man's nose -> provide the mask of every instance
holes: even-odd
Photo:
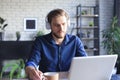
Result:
[[[59,26],[60,30],[63,30],[63,27],[65,26],[61,25],[60,24],[60,28]]]

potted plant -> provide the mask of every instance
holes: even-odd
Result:
[[[117,65],[120,64],[120,26],[118,24],[118,20],[116,16],[114,17],[113,17],[111,25],[109,28],[102,31],[102,36],[104,40],[102,42],[103,46],[107,51],[108,54],[117,54],[118,55],[118,59],[116,64],[117,69],[119,67]]]
[[[36,38],[36,37],[44,35],[44,32],[42,30],[38,30],[40,31],[37,31],[35,37],[34,35],[33,40],[37,39]]]
[[[90,32],[91,34],[90,30],[87,30],[87,38],[91,37],[90,36]]]
[[[38,31],[36,35],[37,36],[35,37],[44,35],[44,32],[42,31]]]
[[[94,26],[94,23],[93,22],[89,22],[89,26],[92,27]]]
[[[81,13],[82,15],[86,15],[87,14],[87,10],[82,10]]]
[[[21,36],[21,35],[19,31],[16,31],[16,35],[17,41],[19,41]]]
[[[6,20],[1,17],[0,18],[0,40],[2,40],[4,31],[6,27],[8,24],[5,23]]]
[[[3,76],[3,75],[5,71],[5,70],[10,69],[11,69],[7,77],[5,77],[10,79],[8,80],[18,79],[22,80],[20,79],[23,78],[21,79],[26,78],[25,71],[24,72],[25,64],[23,59],[20,59],[16,60],[11,60],[11,62],[7,63],[5,66],[4,65],[0,74],[0,79],[6,78],[4,77]]]

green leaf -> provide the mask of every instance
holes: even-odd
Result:
[[[109,28],[102,31],[102,37],[103,39],[102,44],[103,48],[105,48],[107,50],[108,54],[116,54],[120,55],[119,51],[120,53],[120,48],[119,50],[120,46],[120,26],[118,24],[118,20],[116,16],[114,17],[113,18],[111,24],[111,26]]]

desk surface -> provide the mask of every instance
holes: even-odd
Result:
[[[60,72],[60,75],[59,73],[60,80],[68,80],[67,77],[68,77],[68,73],[64,72]],[[120,80],[120,74],[118,75],[113,75],[111,78],[111,80]],[[29,80],[27,79],[12,79],[15,80]],[[8,79],[1,79],[4,80],[10,80]]]
[[[60,75],[60,80],[68,80],[67,77],[68,77],[68,73],[64,72],[61,72]],[[116,74],[118,75],[113,75],[111,78],[111,80],[120,80],[120,74]]]

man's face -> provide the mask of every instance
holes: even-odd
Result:
[[[68,23],[67,25],[67,20],[65,16],[56,16],[58,17],[54,17],[52,20],[51,25],[51,30],[53,35],[57,38],[64,38],[67,30],[67,27]]]

